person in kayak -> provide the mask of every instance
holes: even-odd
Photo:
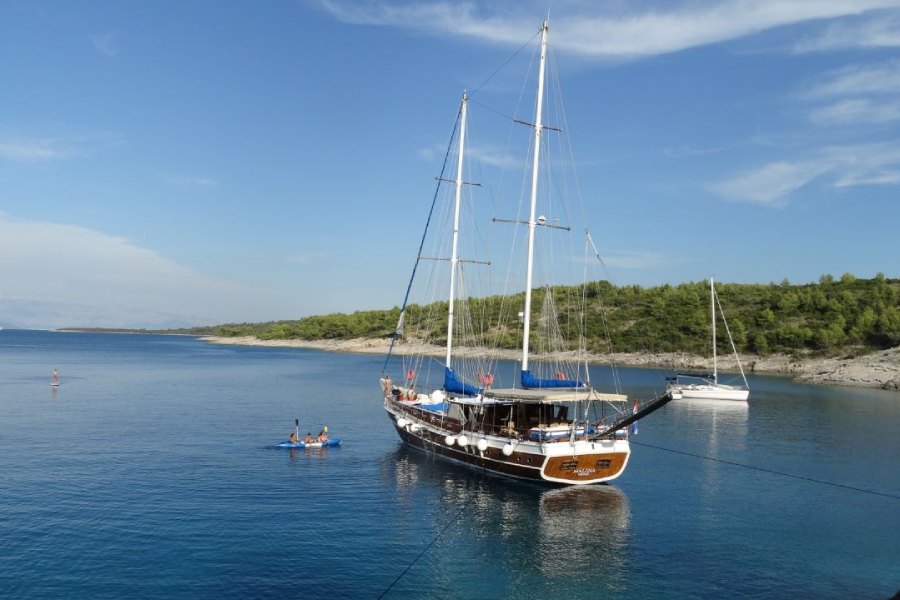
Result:
[[[300,441],[297,430],[295,429],[296,430],[292,430],[289,438],[289,442],[295,444],[300,442]]]
[[[319,442],[324,443],[328,442],[328,434],[327,436],[328,429],[325,425],[318,435],[317,440]]]
[[[314,441],[310,431],[306,435],[305,439],[305,443],[308,444],[312,444]]]

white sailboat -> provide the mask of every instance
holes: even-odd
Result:
[[[723,313],[718,301],[718,296],[715,290],[714,281],[710,276],[711,329],[712,341],[712,374],[686,373],[680,373],[670,379],[669,389],[681,393],[684,398],[693,399],[747,401],[749,396],[749,385]],[[716,308],[717,304],[725,326],[727,335],[743,381],[743,385],[730,385],[719,382],[717,349]]]
[[[608,481],[622,475],[630,456],[628,426],[679,396],[676,389],[634,406],[618,388],[604,393],[593,387],[585,359],[585,334],[579,333],[580,347],[571,349],[561,335],[563,328],[583,327],[585,306],[597,311],[588,301],[589,294],[579,291],[581,315],[562,320],[554,310],[555,287],[536,287],[535,272],[557,274],[537,258],[544,239],[571,234],[572,228],[558,222],[573,213],[551,212],[550,199],[558,189],[541,189],[542,137],[554,128],[543,126],[544,88],[549,24],[545,22],[540,31],[540,55],[533,123],[523,123],[531,128],[530,176],[523,179],[530,193],[521,219],[493,218],[493,222],[525,226],[527,252],[516,256],[525,266],[521,310],[503,305],[505,295],[493,297],[500,306],[496,322],[486,299],[476,311],[463,299],[470,295],[462,268],[487,268],[487,261],[462,259],[459,248],[473,252],[473,245],[461,243],[463,190],[469,183],[465,179],[469,95],[464,94],[454,130],[457,156],[455,179],[437,178],[453,185],[446,210],[432,208],[428,221],[446,215],[446,229],[433,233],[426,227],[398,324],[380,380],[384,407],[401,440],[414,448],[504,476],[562,484],[584,485]],[[412,304],[409,300],[418,266],[438,265],[450,270],[446,279],[429,276],[449,287],[446,304],[437,301],[441,296],[432,296],[429,304]],[[490,336],[521,336],[521,360],[518,373],[502,382],[499,345],[484,344]],[[397,345],[428,342],[435,334],[437,318],[445,318],[443,363],[434,368],[434,358],[413,354],[397,356]],[[448,254],[424,255],[422,248],[431,233],[442,240]],[[396,381],[390,376],[391,361],[400,361],[406,381]],[[424,314],[427,308],[441,306],[439,315]],[[533,302],[543,301],[539,314],[533,314]],[[417,319],[426,325],[415,329]]]

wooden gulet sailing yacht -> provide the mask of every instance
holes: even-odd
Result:
[[[530,204],[526,220],[493,219],[527,226],[526,276],[521,324],[522,351],[518,385],[496,388],[489,363],[484,363],[475,377],[467,377],[457,371],[457,353],[454,345],[458,316],[465,322],[467,314],[457,315],[457,300],[463,263],[485,261],[464,261],[459,254],[462,189],[467,183],[463,178],[469,96],[463,95],[458,116],[456,177],[452,181],[454,188],[449,258],[425,258],[421,245],[415,267],[427,260],[449,263],[449,295],[446,307],[447,323],[442,383],[428,388],[422,368],[404,367],[406,382],[394,382],[387,370],[396,343],[411,336],[406,320],[410,312],[407,295],[380,381],[385,411],[402,440],[413,447],[496,474],[557,484],[596,484],[620,477],[630,458],[628,426],[680,396],[671,390],[644,404],[629,405],[627,396],[618,392],[604,393],[592,388],[586,363],[568,367],[558,358],[552,378],[531,371],[534,272],[537,230],[571,230],[554,223],[538,212],[539,171],[543,133],[547,130],[542,123],[547,46],[549,26],[545,21],[540,31],[540,53],[533,129]],[[601,406],[605,415],[596,421],[596,407]],[[553,296],[549,290],[544,296],[545,305]],[[549,321],[542,313],[538,321]]]

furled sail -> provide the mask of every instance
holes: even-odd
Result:
[[[559,378],[555,379],[542,379],[534,377],[528,369],[521,371],[521,384],[524,389],[547,388],[572,388],[585,387],[584,383],[578,380],[572,380]]]
[[[468,396],[476,396],[481,393],[481,390],[473,386],[460,381],[453,369],[449,367],[445,368],[444,387],[445,391],[457,394],[462,394]]]

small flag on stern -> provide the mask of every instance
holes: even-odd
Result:
[[[638,435],[638,421],[634,421],[631,425],[631,432],[630,430],[631,435]],[[639,410],[639,404],[636,398],[633,404],[633,414],[636,414]]]

